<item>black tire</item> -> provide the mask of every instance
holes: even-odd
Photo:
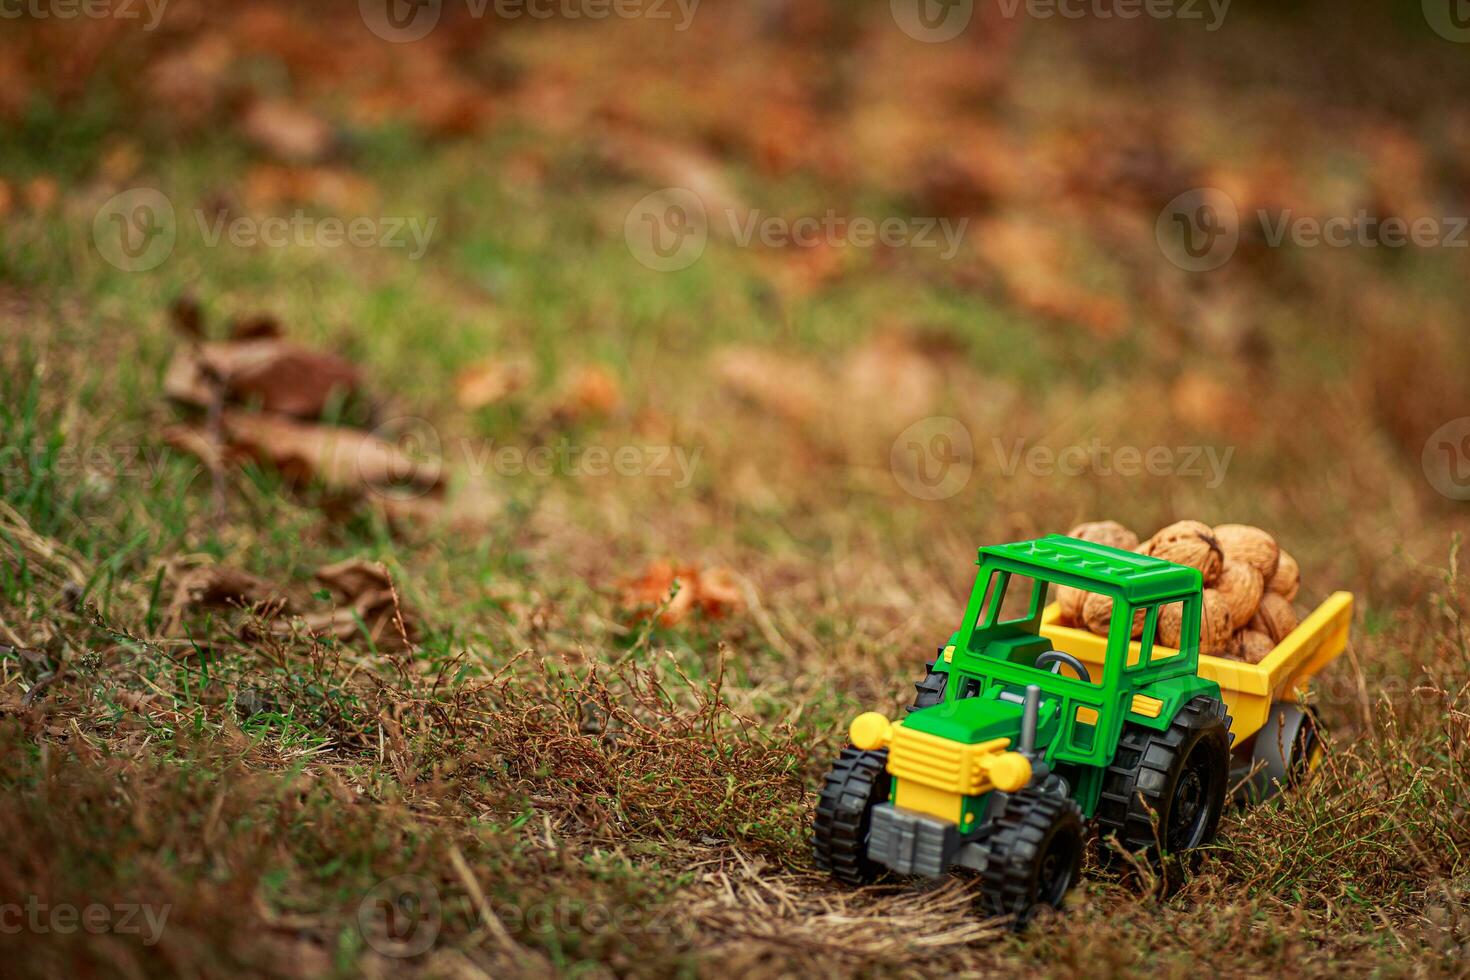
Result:
[[[1014,928],[1023,928],[1042,907],[1058,908],[1079,877],[1085,840],[1081,810],[1073,800],[1027,788],[1009,797],[1003,814],[994,821],[994,829],[985,842],[988,858],[982,877],[981,905],[987,915],[1012,915]]]
[[[938,662],[938,655],[935,660],[930,661],[926,666],[925,676],[919,681],[915,683],[916,695],[913,702],[907,709],[908,713],[939,704],[944,700],[949,675],[944,672],[937,672],[933,669]],[[942,647],[939,654],[942,656]]]
[[[1125,722],[1114,759],[1106,769],[1096,818],[1101,836],[1114,836],[1127,851],[1145,851],[1153,855],[1181,853],[1212,841],[1216,833],[1229,788],[1230,720],[1222,701],[1200,696],[1182,706],[1166,731],[1161,732]]]
[[[866,849],[873,807],[888,800],[891,778],[886,770],[887,750],[867,751],[847,747],[842,752],[826,779],[818,801],[812,839],[815,864],[841,882],[852,885],[868,884],[878,879],[885,868],[867,857]]]
[[[1264,802],[1284,791],[1299,787],[1314,771],[1324,752],[1322,736],[1324,728],[1314,707],[1278,702],[1272,704],[1266,723],[1253,740],[1248,764],[1253,773],[1239,788],[1238,798],[1241,803]]]

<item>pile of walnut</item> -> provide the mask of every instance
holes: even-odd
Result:
[[[1143,543],[1132,531],[1113,521],[1084,523],[1068,532],[1068,536],[1157,557],[1199,569],[1204,579],[1200,647],[1201,653],[1259,663],[1299,624],[1292,602],[1299,591],[1299,565],[1270,534],[1258,528],[1241,524],[1208,525],[1187,519],[1168,526]],[[1103,595],[1060,586],[1057,597],[1063,624],[1083,627],[1102,636],[1108,633],[1113,601]],[[1157,642],[1176,649],[1179,645],[1183,605],[1176,603],[1161,608],[1156,633]],[[1142,636],[1143,612],[1137,612],[1133,626],[1134,639]]]

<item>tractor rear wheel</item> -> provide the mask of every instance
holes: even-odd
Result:
[[[1285,789],[1294,788],[1304,782],[1319,765],[1324,755],[1322,739],[1322,724],[1314,708],[1293,703],[1276,702],[1271,705],[1267,721],[1255,737],[1250,758],[1251,767],[1254,771],[1237,793],[1241,802],[1264,802]]]
[[[891,778],[886,769],[888,750],[867,751],[846,747],[828,774],[818,800],[812,839],[815,863],[839,881],[852,885],[863,885],[875,881],[884,871],[883,866],[867,857],[867,844],[873,808],[889,798]]]
[[[1230,750],[1229,718],[1223,703],[1215,698],[1197,697],[1183,706],[1163,733],[1130,723],[1124,725],[1114,759],[1106,769],[1096,817],[1102,837],[1113,835],[1127,851],[1175,854],[1209,843],[1216,833],[1228,790]]]
[[[1044,905],[1058,909],[1079,876],[1085,841],[1081,810],[1073,800],[1027,788],[1009,797],[991,835],[982,843],[988,855],[982,878],[981,906],[988,915],[1012,915],[1014,927],[1023,928]]]

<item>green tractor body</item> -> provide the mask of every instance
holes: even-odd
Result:
[[[1058,905],[1076,877],[1088,828],[1113,836],[1130,851],[1175,852],[1198,846],[1212,838],[1224,803],[1229,762],[1229,724],[1217,684],[1198,675],[1202,578],[1197,570],[1142,555],[1056,535],[1032,541],[980,548],[977,579],[960,627],[940,651],[908,716],[894,723],[872,712],[858,717],[851,729],[853,745],[838,759],[819,802],[814,838],[817,862],[843,881],[862,883],[885,871],[936,876],[958,867],[981,872],[987,910],[1025,921],[1038,906]],[[1052,585],[1078,589],[1112,601],[1107,653],[1100,670],[1058,650],[1039,633],[1043,608]],[[1182,614],[1180,649],[1153,644],[1161,611],[1173,603]]]

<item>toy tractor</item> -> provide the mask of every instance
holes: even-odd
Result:
[[[905,718],[893,721],[871,711],[851,723],[851,743],[830,770],[818,802],[813,839],[816,863],[843,883],[861,886],[888,872],[936,877],[958,868],[980,873],[983,910],[1023,925],[1043,906],[1058,907],[1076,881],[1089,832],[1113,837],[1127,850],[1178,855],[1213,839],[1232,781],[1230,698],[1218,681],[1201,675],[1198,642],[1203,580],[1197,569],[1055,534],[1038,540],[980,548],[977,579],[960,628],[941,649]],[[1207,657],[1224,672],[1244,667],[1243,682],[1262,678],[1251,736],[1267,725],[1271,681],[1284,692],[1342,649],[1352,597],[1338,594],[1257,667]],[[1051,625],[1056,611],[1043,608],[1050,584],[1103,594],[1114,603],[1107,639]],[[1256,736],[1257,767],[1290,771],[1305,765],[1299,724],[1293,724],[1288,745],[1272,747]],[[1182,603],[1181,649],[1153,643],[1160,610],[1171,603]],[[1136,616],[1142,619],[1142,639],[1131,640]],[[1048,633],[1073,646],[1077,653],[1057,648]]]

